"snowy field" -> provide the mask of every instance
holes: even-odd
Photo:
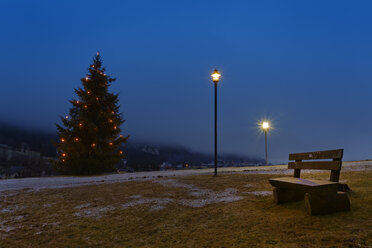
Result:
[[[372,198],[371,183],[372,161],[344,162],[341,174],[341,181],[347,183],[353,191],[349,194],[352,204],[352,211],[333,214],[325,217],[310,217],[306,214],[304,202],[297,202],[285,205],[277,205],[273,204],[272,187],[267,180],[274,176],[292,174],[294,170],[288,170],[286,165],[255,167],[219,168],[219,177],[213,177],[214,169],[166,171],[128,173],[89,177],[50,177],[0,180],[0,247],[163,247],[165,243],[173,247],[251,247],[252,241],[262,247],[297,247],[299,243],[306,247],[372,247],[371,224],[372,215],[370,209]],[[307,178],[329,178],[329,171],[311,171],[303,170]],[[216,236],[223,237],[222,239],[212,239]],[[291,243],[296,245],[286,246]]]
[[[200,175],[213,175],[214,171],[213,167],[208,169],[193,169],[181,170],[163,171],[141,172],[115,174],[86,177],[42,177],[34,178],[12,179],[6,179],[0,180],[0,191],[10,191],[27,189],[31,191],[36,191],[42,189],[73,187],[88,185],[109,183],[113,183],[129,181],[152,180],[158,178]],[[286,165],[276,165],[272,166],[248,167],[230,167],[218,168],[218,173],[259,174],[292,174],[294,170],[288,170]],[[350,162],[343,162],[342,169],[341,171],[357,171],[372,170],[372,161],[352,161]],[[317,171],[302,170],[302,173],[312,173]]]

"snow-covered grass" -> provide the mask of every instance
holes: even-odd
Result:
[[[8,179],[0,180],[0,192],[8,194],[17,194],[18,190],[37,191],[42,189],[65,188],[112,183],[136,181],[141,181],[152,180],[160,178],[167,178],[202,175],[212,175],[214,169],[210,168],[211,169],[191,169],[168,171],[158,171],[146,172],[128,173],[114,174],[98,176],[84,177],[50,177],[34,178]],[[288,170],[286,165],[275,165],[271,166],[247,167],[224,167],[218,169],[219,174],[234,174],[238,173],[247,174],[281,174],[285,175],[292,174],[294,170]],[[372,170],[372,161],[353,161],[351,162],[343,162],[343,166],[342,171],[365,171]],[[302,170],[302,174],[307,174],[318,173],[322,171],[306,170]]]
[[[71,187],[53,188],[57,184],[52,184],[52,188],[31,188],[0,192],[0,247],[223,247],[314,247],[368,247],[372,245],[372,215],[371,211],[372,201],[372,171],[368,169],[361,171],[349,171],[345,167],[340,179],[347,182],[351,188],[352,211],[323,216],[311,217],[305,213],[303,202],[275,205],[272,199],[272,188],[268,182],[268,178],[279,176],[272,174],[247,173],[243,171],[222,174],[216,177],[209,175],[178,177],[149,177],[137,180],[133,179],[121,182],[108,181]],[[330,176],[328,172],[303,174],[307,177],[326,178]]]

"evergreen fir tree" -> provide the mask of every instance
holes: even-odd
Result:
[[[77,99],[69,100],[72,105],[69,111],[69,115],[61,118],[64,127],[57,124],[57,132],[59,139],[57,145],[58,159],[55,164],[55,169],[64,174],[87,175],[113,171],[115,166],[124,155],[119,146],[127,141],[128,136],[124,137],[118,134],[121,132],[120,125],[124,123],[122,116],[119,112],[118,98],[118,94],[110,93],[107,88],[116,80],[105,74],[105,69],[102,65],[102,58],[98,52],[89,68],[89,73],[86,77],[81,79],[83,88],[74,89],[77,95]]]

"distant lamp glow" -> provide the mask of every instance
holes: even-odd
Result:
[[[65,117],[67,120],[69,118],[67,114]]]
[[[266,122],[266,121],[262,123],[262,128],[263,130],[267,130],[271,127],[270,126],[269,122]]]
[[[79,138],[75,138],[75,142],[78,142],[79,140]]]
[[[92,147],[96,147],[96,144],[94,143],[93,142]]]
[[[111,142],[110,141],[109,146],[112,146],[114,144]]]
[[[79,123],[79,127],[82,127],[84,125],[81,123]]]
[[[218,83],[220,79],[221,75],[221,74],[216,68],[212,74],[211,73],[212,80],[214,83]]]
[[[123,151],[120,150],[119,153],[121,156],[123,153]]]
[[[87,77],[84,79],[87,81],[90,79]]]
[[[65,157],[66,157],[66,153],[62,153],[62,156]]]
[[[65,142],[65,139],[63,138],[61,138],[61,142]]]

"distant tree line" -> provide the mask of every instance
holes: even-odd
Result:
[[[126,157],[125,159],[126,163],[125,167],[135,171],[144,171],[159,170],[162,163],[167,162],[175,165],[187,163],[191,165],[196,166],[209,163],[213,161],[213,156],[205,153],[195,152],[183,147],[167,145],[158,145],[160,146],[149,145],[145,142],[139,143],[132,140],[123,146],[121,148],[125,151]],[[32,130],[8,124],[0,124],[0,144],[4,144],[20,150],[23,144],[28,144],[30,151],[40,152],[41,156],[56,157],[56,150],[52,142],[57,141],[57,136],[51,132],[49,133],[44,131]],[[259,158],[255,158],[239,155],[230,155],[221,155],[218,159],[225,161],[233,161],[237,163],[263,164],[264,160]],[[24,162],[20,163],[15,162],[14,166],[31,166],[33,171],[38,171],[38,163],[27,165]],[[46,167],[41,169],[45,171]],[[124,164],[122,160],[120,164]]]
[[[56,157],[56,150],[52,143],[58,139],[55,133],[29,129],[24,127],[20,127],[10,124],[2,123],[0,126],[0,144],[4,144],[17,149],[21,149],[23,144],[27,144],[30,150],[40,152],[42,156],[52,157]]]
[[[149,146],[145,144],[135,143],[127,143],[124,149],[127,155],[127,166],[131,168],[135,171],[144,171],[159,170],[160,165],[164,162],[167,162],[174,165],[183,165],[188,164],[195,167],[208,164],[212,162],[214,158],[212,155],[204,153],[195,152],[183,147],[177,146]],[[222,154],[219,158],[220,161],[235,163],[243,163],[253,165],[266,163],[262,158],[254,158],[242,155],[226,154]]]

